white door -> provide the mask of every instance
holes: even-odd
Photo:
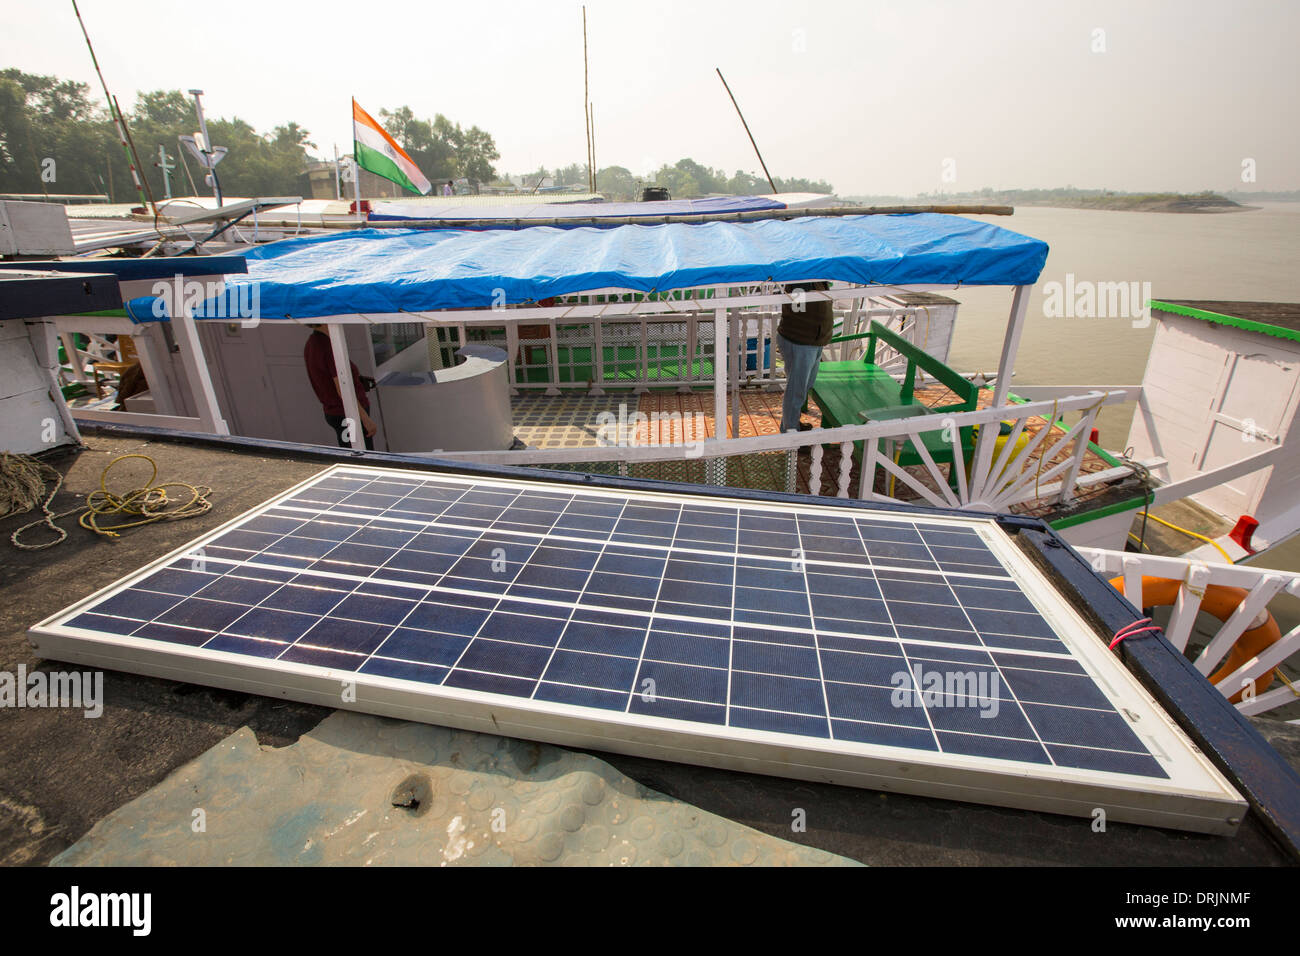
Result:
[[[1230,464],[1266,450],[1278,444],[1282,423],[1296,387],[1296,368],[1266,352],[1250,355],[1230,354],[1221,392],[1212,406],[1205,446],[1198,467],[1206,472]],[[1271,468],[1266,468],[1233,479],[1195,496],[1196,500],[1232,521],[1243,514],[1254,514]]]

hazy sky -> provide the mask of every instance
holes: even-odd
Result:
[[[1133,0],[1071,3],[1048,0],[961,2],[624,2],[589,0],[587,8],[598,165],[622,165],[639,174],[686,155],[712,167],[758,171],[757,161],[713,68],[723,69],[774,175],[828,179],[842,195],[1068,185],[1129,190],[1300,189],[1300,129],[1295,102],[1300,86],[1300,3],[1289,0]],[[79,0],[108,83],[125,107],[137,90],[202,87],[209,116],[239,116],[263,132],[292,118],[308,129],[321,155],[351,150],[350,96],[373,113],[407,103],[422,117],[436,113],[489,130],[502,153],[497,169],[516,173],[585,160],[580,2],[355,2]],[[0,64],[97,84],[69,0],[3,0]],[[1256,182],[1242,184],[1242,160],[1255,160]]]

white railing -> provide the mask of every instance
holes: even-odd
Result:
[[[1126,389],[1109,392],[1097,391],[1069,398],[940,415],[929,415],[804,432],[742,438],[708,439],[694,443],[639,445],[632,436],[620,443],[584,447],[492,452],[433,453],[435,457],[489,464],[544,465],[618,462],[623,473],[631,463],[687,461],[701,459],[718,463],[710,467],[711,483],[726,484],[726,460],[737,456],[783,452],[792,458],[801,448],[810,447],[809,494],[819,494],[825,461],[824,445],[839,446],[838,497],[849,497],[855,444],[863,442],[862,468],[855,496],[866,501],[889,497],[875,492],[876,474],[881,471],[912,490],[922,501],[939,507],[1001,512],[1022,501],[1048,497],[1066,504],[1081,486],[1114,479],[1130,472],[1126,467],[1080,478],[1080,468],[1093,422],[1100,407],[1128,400]],[[1083,412],[1080,421],[1071,428],[1043,426],[1021,443],[1030,419],[1051,418],[1073,411]],[[932,487],[894,461],[894,452],[909,443],[932,481]],[[921,438],[936,431],[947,446],[946,473]],[[997,449],[997,423],[1011,422],[1011,432]],[[972,456],[966,437],[971,426],[982,426]],[[787,479],[787,490],[794,491],[792,481]]]
[[[713,385],[716,314],[709,299],[701,299],[699,310],[683,309],[666,314],[609,314],[574,318],[549,318],[544,321],[510,320],[497,325],[475,324],[471,333],[463,323],[441,326],[462,345],[470,338],[502,346],[510,357],[508,377],[512,393],[538,391],[557,396],[562,390],[581,389],[592,395],[604,394],[605,388],[629,388],[640,394],[654,387],[672,387],[680,391]],[[775,341],[781,312],[774,304],[729,309],[727,338],[732,344],[728,382],[777,387],[785,382]],[[874,319],[924,348],[929,327],[923,307],[866,307],[856,300],[850,309],[837,309],[841,334],[865,331]],[[860,357],[863,346],[858,342],[841,342],[827,348],[827,358],[845,360]],[[882,344],[875,364],[889,368],[904,361]]]
[[[1300,573],[1090,548],[1078,549],[1098,573],[1123,579],[1123,592],[1134,608],[1144,608],[1143,576],[1162,578],[1178,582],[1177,597],[1163,634],[1179,650],[1185,653],[1208,586],[1216,585],[1242,589],[1241,601],[1192,661],[1198,671],[1209,678],[1246,631],[1263,625],[1269,602],[1283,592],[1300,597]],[[1300,649],[1300,625],[1220,678],[1216,685],[1225,697],[1242,696],[1236,707],[1247,715],[1259,714],[1300,699],[1300,692],[1282,679],[1278,688],[1257,687],[1259,680]]]

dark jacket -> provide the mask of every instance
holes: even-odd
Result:
[[[314,330],[304,345],[304,358],[310,383],[327,416],[342,416],[346,414],[341,396],[334,382],[337,377],[330,337],[320,330]],[[360,379],[360,373],[355,363],[349,362],[357,400],[362,410],[369,412],[369,403]]]
[[[794,303],[782,305],[782,318],[776,331],[790,342],[801,345],[826,346],[832,337],[834,317],[831,301],[815,301],[807,298],[801,309]],[[802,282],[786,285],[785,292],[792,293],[799,288],[808,291],[825,291],[829,289],[829,282]]]

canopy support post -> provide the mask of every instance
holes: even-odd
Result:
[[[727,367],[729,360],[727,344],[727,308],[716,308],[714,315],[714,352],[713,356],[714,376],[714,438],[727,438]]]
[[[998,407],[1004,405],[1009,392],[1016,358],[1025,322],[1032,285],[1027,285],[1016,286],[999,364],[992,405]]]
[[[351,363],[348,355],[344,330],[342,326],[336,323],[329,323],[327,327],[332,349],[337,381],[345,412],[345,426],[350,434],[351,447],[358,451],[365,451],[365,436],[351,371]]]
[[[230,435],[229,429],[221,413],[195,323],[189,305],[183,304],[171,318],[189,383],[197,414],[206,431],[219,435]]]
[[[1026,317],[1032,285],[1016,286],[993,393],[991,407],[1001,407],[1005,405],[1010,388],[1015,361]],[[991,427],[981,427],[974,450],[969,493],[972,500],[977,500],[992,490],[984,486],[989,472],[998,430]]]

